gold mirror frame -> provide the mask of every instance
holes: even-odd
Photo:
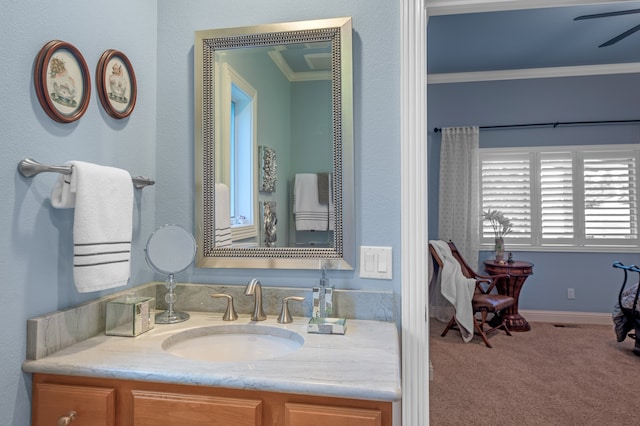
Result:
[[[353,269],[355,257],[354,216],[353,104],[352,32],[351,17],[338,18],[211,30],[196,31],[194,49],[195,95],[195,111],[196,235],[197,245],[196,266],[202,268],[337,269]],[[214,59],[216,50],[245,48],[317,41],[330,41],[332,46],[333,188],[335,206],[335,225],[332,248],[310,247],[298,248],[294,247],[215,247],[215,234],[214,195],[216,170],[215,109]]]

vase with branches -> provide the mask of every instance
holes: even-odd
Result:
[[[503,212],[496,210],[483,211],[483,219],[489,222],[494,232],[495,240],[495,250],[496,262],[500,263],[504,263],[504,237],[512,231],[512,224],[510,219],[504,216]]]

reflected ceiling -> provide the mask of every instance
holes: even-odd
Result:
[[[306,43],[288,44],[271,47],[269,54],[271,58],[288,80],[292,82],[299,81],[328,80],[332,79],[331,70],[331,43],[327,42],[315,42],[311,43]]]
[[[640,24],[640,13],[635,14],[574,21],[576,16],[640,8],[640,1],[579,6],[435,16],[429,16],[427,33],[428,51],[428,74],[504,70],[640,62],[640,30],[611,46],[598,48],[602,43]]]
[[[327,42],[316,43],[294,44],[284,46],[280,52],[283,57],[291,69],[295,72],[306,72],[320,70],[331,70],[331,44]]]

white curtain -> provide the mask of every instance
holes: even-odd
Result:
[[[479,235],[479,223],[480,213],[478,184],[479,174],[479,127],[466,127],[443,128],[440,159],[439,210],[439,240],[452,240],[471,267],[477,270]]]
[[[439,207],[439,222],[438,239],[446,241],[452,240],[471,267],[477,270],[478,256],[479,232],[478,228],[480,213],[478,188],[479,168],[479,127],[466,127],[443,128],[442,133],[440,162]],[[431,275],[433,266],[430,270],[429,283],[429,294],[430,316],[446,323],[454,313],[453,307],[441,294],[439,277]]]

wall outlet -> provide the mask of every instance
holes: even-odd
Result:
[[[575,289],[573,288],[568,288],[567,291],[567,298],[570,299],[575,299]]]

